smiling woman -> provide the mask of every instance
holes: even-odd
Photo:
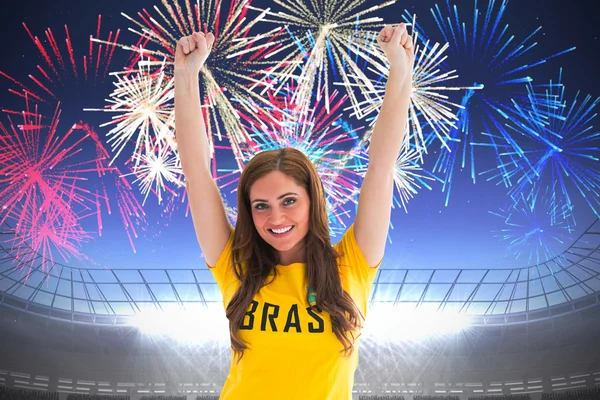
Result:
[[[278,251],[279,263],[285,265],[297,262],[306,262],[304,251],[304,238],[308,232],[310,200],[307,191],[293,179],[280,171],[275,170],[256,180],[250,190],[250,196],[252,207],[252,218],[257,231],[264,241],[269,244]]]
[[[352,348],[352,343],[344,334],[357,328],[360,314],[353,299],[346,293],[339,295],[343,290],[336,261],[339,255],[332,247],[329,234],[328,213],[323,185],[315,167],[305,154],[293,147],[259,153],[244,168],[238,185],[238,219],[231,241],[231,265],[240,287],[227,306],[227,316],[231,323],[232,347],[240,352],[240,358],[246,348],[234,327],[240,326],[243,322],[248,308],[269,277],[283,271],[276,267],[302,266],[307,287],[313,288],[317,298],[316,305],[322,310],[330,313],[337,329],[332,329],[344,344],[347,350]],[[308,290],[302,295],[308,306],[310,294]],[[345,313],[351,315],[350,319],[346,318]]]
[[[351,398],[353,378],[358,362],[358,345],[367,309],[367,298],[382,258],[390,217],[393,158],[397,158],[401,137],[393,131],[383,134],[386,124],[375,130],[371,142],[371,150],[376,156],[375,169],[370,166],[363,183],[357,217],[357,230],[352,224],[335,247],[331,244],[326,196],[323,184],[315,166],[302,151],[290,147],[257,153],[243,169],[238,185],[238,212],[235,230],[227,222],[218,189],[208,171],[209,156],[203,117],[199,109],[197,73],[209,54],[214,38],[212,34],[195,33],[178,41],[175,64],[176,127],[182,165],[186,178],[195,230],[209,267],[222,294],[229,326],[232,352],[237,359],[232,365],[221,396],[229,400],[253,398],[282,398],[292,390],[297,398]],[[393,99],[409,93],[403,86],[411,69],[402,63],[413,53],[397,53],[408,39],[405,26],[381,31],[387,54],[397,56],[398,72],[393,74],[391,95]],[[406,124],[406,109],[399,117],[388,107],[380,120],[399,127]],[[405,100],[399,106],[407,108]]]
[[[356,368],[358,339],[366,314],[366,299],[378,268],[370,268],[358,247],[352,226],[337,245],[332,247],[329,232],[327,204],[323,185],[315,167],[305,154],[292,147],[258,153],[243,169],[238,186],[238,216],[236,224],[217,262],[209,266],[222,292],[230,327],[231,347],[238,357],[231,367],[230,375],[222,392],[239,399],[251,389],[243,384],[235,384],[242,372],[270,365],[282,365],[311,351],[313,360],[304,369],[314,379],[322,374],[310,372],[316,368],[315,363],[335,369],[338,376],[351,376]],[[328,393],[332,390],[346,398],[352,391],[346,379],[336,379],[334,383],[321,380],[309,393]],[[260,389],[266,399],[282,391],[273,387]],[[264,360],[277,354],[286,355],[283,359]],[[280,352],[272,352],[275,345],[281,347]]]

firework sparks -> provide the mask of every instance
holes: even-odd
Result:
[[[86,137],[76,135],[74,126],[65,133],[59,132],[57,127],[60,111],[57,109],[48,127],[42,121],[42,115],[38,113],[36,104],[36,110],[22,112],[23,124],[16,127],[10,118],[8,128],[0,122],[0,142],[3,150],[0,156],[0,202],[3,206],[0,215],[0,225],[10,221],[15,222],[13,247],[19,252],[19,248],[40,252],[52,260],[51,243],[65,259],[67,253],[79,258],[83,256],[78,250],[77,244],[89,236],[78,226],[81,219],[94,215],[96,197],[82,185],[87,179],[85,175],[91,172],[96,173],[95,160],[86,158],[81,161],[81,148]]]
[[[494,236],[508,241],[506,251],[517,260],[524,255],[528,257],[528,265],[539,265],[556,256],[562,257],[561,254],[569,240],[569,235],[573,232],[567,220],[572,218],[572,210],[563,202],[557,201],[556,196],[556,182],[551,186],[546,186],[545,191],[529,201],[521,192],[514,204],[506,210],[501,209],[499,213],[489,212],[505,220],[506,228],[496,231]]]
[[[113,179],[103,179],[99,181],[102,186],[101,193],[96,193],[96,203],[98,206],[97,214],[98,218],[98,233],[102,237],[102,226],[103,226],[100,200],[103,200],[108,214],[112,214],[111,199],[117,203],[117,208],[126,231],[131,248],[135,252],[135,246],[132,238],[137,237],[136,226],[145,224],[144,218],[145,214],[143,208],[136,198],[133,189],[118,167],[107,165],[110,158],[109,152],[105,147],[98,134],[89,124],[79,123],[75,127],[84,131],[87,136],[94,142],[96,152],[96,156],[95,160],[97,173],[100,178],[106,175]],[[109,195],[106,188],[105,182],[112,182],[115,190]]]
[[[415,64],[413,70],[413,88],[409,111],[409,120],[407,138],[414,137],[415,148],[423,163],[422,152],[427,153],[427,147],[423,132],[422,125],[428,126],[449,152],[450,148],[445,144],[450,137],[449,133],[452,127],[456,128],[455,120],[457,121],[456,111],[464,107],[452,101],[444,93],[449,91],[456,92],[466,90],[475,90],[482,89],[481,85],[471,86],[446,86],[449,82],[458,78],[456,70],[446,71],[441,68],[442,63],[447,59],[445,52],[449,46],[446,42],[443,46],[438,43],[431,45],[428,39],[424,44],[419,44],[419,32],[413,29],[412,39],[415,50]],[[372,114],[378,115],[384,98],[386,85],[379,82],[386,82],[389,75],[389,66],[385,56],[373,37],[369,41],[358,47],[365,49],[370,49],[369,53],[373,55],[372,66],[368,68],[376,74],[375,84],[365,81],[358,76],[351,76],[354,82],[352,86],[357,86],[365,96],[365,100],[358,103],[352,107],[353,111],[351,115],[360,118]],[[370,124],[375,124],[377,117],[372,117]],[[410,25],[415,26],[415,18]]]
[[[79,221],[81,217],[74,214],[65,212],[63,207],[70,204],[74,199],[65,199],[64,205],[56,202],[43,202],[44,204],[38,204],[30,199],[18,204],[13,210],[19,217],[18,222],[11,232],[11,237],[5,242],[10,243],[15,259],[19,261],[20,267],[24,268],[26,263],[30,262],[28,267],[26,283],[31,273],[36,267],[39,258],[31,256],[32,251],[43,259],[49,261],[43,265],[48,265],[52,267],[44,272],[49,273],[54,264],[54,260],[56,253],[66,261],[71,255],[80,260],[88,258],[81,250],[83,243],[88,242],[93,239],[92,235],[84,230]],[[43,208],[36,211],[36,207]]]
[[[113,152],[116,152],[111,164],[125,148],[131,138],[136,137],[132,158],[137,167],[145,155],[152,152],[152,141],[157,140],[175,148],[172,127],[174,108],[171,101],[174,96],[174,79],[166,76],[162,67],[152,74],[148,64],[140,63],[137,75],[110,73],[119,79],[115,84],[116,88],[112,93],[109,101],[112,105],[103,109],[84,108],[84,111],[100,111],[120,114],[109,122],[100,125],[100,127],[115,125],[107,134],[110,138],[107,143],[115,142],[112,145]]]
[[[596,155],[600,153],[597,140],[599,134],[590,123],[596,115],[600,98],[593,99],[589,94],[580,102],[578,92],[570,103],[565,98],[565,88],[562,82],[562,68],[557,82],[542,86],[543,93],[536,92],[536,88],[530,83],[528,84],[529,104],[525,107],[513,101],[514,108],[504,127],[500,126],[495,127],[502,133],[500,137],[489,135],[500,141],[499,149],[505,149],[500,154],[503,161],[493,170],[487,170],[482,173],[494,174],[490,179],[500,180],[511,187],[509,194],[513,196],[523,193],[528,201],[536,197],[543,186],[543,182],[558,182],[554,196],[569,209],[573,208],[572,198],[579,193],[596,216],[600,217],[600,178],[599,159]],[[518,145],[510,132],[516,133],[519,138]]]
[[[480,10],[475,0],[472,17],[468,22],[461,21],[457,6],[446,0],[446,9],[444,12],[437,4],[431,11],[435,22],[446,42],[450,45],[448,63],[456,67],[462,76],[466,76],[471,86],[481,85],[483,89],[472,93],[467,103],[461,105],[477,111],[465,113],[464,116],[474,117],[486,124],[496,125],[496,120],[505,110],[510,111],[510,98],[515,99],[522,87],[521,83],[533,81],[529,74],[533,68],[561,55],[573,51],[575,47],[567,49],[537,60],[531,60],[530,53],[537,43],[531,41],[542,28],[539,27],[519,43],[509,32],[508,24],[501,25],[509,1],[490,1],[484,13]],[[474,145],[486,146],[490,143],[477,143],[475,136],[476,132],[469,132],[474,122],[474,118],[460,120],[460,131],[469,134]],[[477,174],[472,170],[472,178]]]
[[[172,195],[177,196],[175,192],[171,190],[165,185],[165,181],[172,183],[179,187],[185,187],[180,178],[183,174],[181,167],[179,158],[172,152],[168,146],[161,146],[160,143],[153,146],[141,156],[141,165],[135,167],[134,172],[126,175],[136,175],[137,179],[133,183],[140,181],[141,193],[145,195],[144,200],[142,204],[144,205],[151,190],[154,184],[154,191],[158,199],[159,205],[163,201],[162,193],[165,189],[170,191]]]
[[[432,191],[432,187],[425,180],[443,182],[440,178],[423,169],[417,160],[420,158],[420,153],[414,148],[409,149],[408,142],[404,142],[400,155],[396,161],[394,172],[394,182],[399,196],[394,196],[394,203],[402,207],[408,213],[406,205],[413,195],[418,193],[417,189],[422,189],[419,183]]]
[[[460,157],[461,161],[460,168],[464,170],[467,155],[471,165],[471,171],[473,183],[475,183],[474,170],[475,172],[475,145],[469,140],[468,119],[469,108],[465,107],[474,92],[473,90],[468,90],[463,97],[462,102],[462,106],[457,115],[460,121],[465,121],[464,124],[459,124],[459,127],[453,127],[449,132],[450,136],[443,146],[450,151],[441,150],[432,170],[435,173],[442,172],[444,175],[442,191],[446,193],[445,206],[448,206],[450,198],[454,173],[456,172],[457,161]],[[427,143],[434,139],[430,136],[426,140]]]
[[[248,139],[248,134],[241,123],[238,111],[233,106],[244,102],[232,102],[231,99],[244,99],[251,98],[260,103],[267,102],[253,89],[258,86],[270,85],[269,69],[279,63],[265,61],[267,55],[279,46],[274,40],[282,30],[280,29],[255,36],[249,36],[250,29],[263,19],[264,13],[250,19],[247,14],[250,2],[233,0],[229,2],[229,9],[225,12],[221,1],[206,0],[197,2],[193,8],[187,0],[183,9],[177,1],[162,0],[164,11],[157,7],[153,10],[160,16],[156,19],[145,9],[138,14],[141,22],[123,14],[122,15],[142,30],[130,29],[141,37],[135,46],[116,45],[139,54],[144,47],[143,53],[149,56],[148,64],[155,67],[164,68],[165,60],[169,70],[174,61],[175,49],[179,39],[196,31],[215,33],[215,40],[210,56],[200,72],[201,78],[201,95],[207,129],[210,139],[214,134],[220,142],[226,135],[230,141],[232,150],[239,161],[240,157]],[[244,107],[243,112],[249,113],[257,111]],[[211,141],[211,150],[214,156],[214,148]]]
[[[348,53],[358,50],[352,40],[363,42],[374,34],[369,31],[382,26],[380,17],[363,17],[383,9],[396,1],[388,1],[368,8],[364,7],[365,2],[360,0],[349,2],[342,0],[336,0],[306,3],[298,0],[276,0],[275,3],[285,10],[278,12],[256,8],[266,14],[264,21],[284,26],[288,33],[288,37],[279,40],[281,47],[267,56],[272,57],[281,51],[288,50],[283,62],[278,67],[277,75],[281,82],[279,89],[290,78],[296,79],[300,83],[299,90],[294,93],[292,104],[302,112],[307,112],[309,106],[313,101],[313,93],[317,94],[317,102],[322,95],[327,112],[331,112],[329,80],[329,73],[333,75],[334,80],[340,80],[349,88],[350,82],[347,71],[362,78],[365,83],[369,82],[358,65]],[[354,93],[349,89],[348,95],[355,104]],[[297,77],[295,71],[298,67],[302,69]],[[304,63],[298,63],[298,60],[306,59]],[[368,49],[360,51],[368,53]],[[371,57],[367,54],[367,60]]]
[[[24,28],[46,63],[46,68],[40,65],[36,66],[41,76],[28,75],[35,85],[32,89],[0,70],[0,75],[8,79],[20,88],[20,90],[9,89],[9,92],[21,97],[27,96],[40,102],[46,102],[59,99],[62,95],[61,90],[84,81],[93,86],[104,81],[106,77],[113,58],[114,45],[117,41],[120,33],[118,29],[113,38],[113,31],[109,32],[108,37],[104,42],[112,46],[94,45],[91,34],[87,55],[83,55],[81,66],[77,62],[76,50],[73,46],[68,26],[64,26],[65,31],[66,57],[61,51],[58,40],[50,28],[45,29],[45,34],[49,49],[36,35],[35,37],[25,23],[23,23]],[[102,17],[98,15],[97,25],[95,34],[96,38],[100,37]]]
[[[286,90],[287,95],[282,95],[271,97],[271,102],[276,104],[276,110],[285,110],[278,114],[270,113],[272,118],[274,114],[279,121],[265,120],[250,127],[252,141],[253,145],[247,151],[245,158],[249,159],[259,152],[286,147],[292,147],[303,151],[315,165],[323,182],[332,219],[341,220],[342,215],[348,213],[340,208],[350,201],[356,202],[355,198],[358,191],[359,180],[361,176],[358,170],[360,166],[348,166],[348,160],[355,159],[364,151],[362,147],[356,140],[358,127],[350,131],[344,129],[347,125],[339,122],[336,113],[341,110],[348,96],[339,96],[338,92],[334,91],[327,100],[332,105],[330,114],[318,103],[313,106],[310,113],[294,112],[285,109],[285,105],[289,104],[295,89],[288,86]]]

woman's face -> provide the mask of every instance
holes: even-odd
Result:
[[[258,180],[250,187],[250,198],[253,221],[260,236],[280,253],[282,261],[286,259],[293,259],[296,254],[303,246],[303,240],[308,232],[308,228],[310,201],[307,191],[290,177],[279,171],[273,171]],[[279,231],[284,233],[274,233],[273,229]]]

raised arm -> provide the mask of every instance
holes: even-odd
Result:
[[[369,165],[361,188],[354,230],[355,238],[370,267],[376,267],[383,257],[391,215],[395,163],[399,155],[406,130],[410,97],[412,90],[412,68],[414,61],[414,53],[412,39],[407,33],[405,23],[396,27],[386,26],[380,33],[377,39],[389,62],[390,68],[383,101],[373,132],[369,149]]]
[[[199,85],[199,71],[209,55],[215,37],[210,33],[206,35],[194,33],[193,35],[181,38],[177,44],[175,60],[175,123],[178,151],[186,181],[187,192],[194,226],[198,242],[209,266],[214,266],[227,243],[232,228],[228,220],[219,190],[210,172],[209,164],[210,156],[206,130],[201,108]]]

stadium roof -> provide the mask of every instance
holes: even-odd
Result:
[[[600,220],[596,220],[564,253],[543,263],[524,268],[506,269],[399,269],[381,268],[375,280],[370,300],[371,306],[392,305],[400,310],[408,309],[468,314],[473,317],[470,324],[514,324],[566,314],[598,304],[600,289]],[[128,323],[130,316],[149,311],[193,310],[222,304],[222,298],[210,271],[203,265],[196,269],[118,269],[76,268],[57,263],[50,269],[47,261],[39,254],[14,254],[9,247],[0,247],[2,258],[0,266],[0,304],[53,319],[64,319],[75,323],[120,325]],[[10,235],[15,233],[4,224],[2,234]]]

